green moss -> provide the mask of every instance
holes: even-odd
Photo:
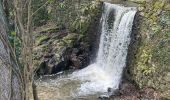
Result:
[[[43,42],[49,40],[49,37],[44,35],[37,37],[36,40],[36,45],[41,45],[42,43]]]
[[[155,65],[154,67],[151,63],[152,54],[151,56],[151,49],[147,46],[141,48],[141,52],[138,58],[137,67],[137,73],[140,73],[145,76],[146,74],[146,76],[155,72]]]
[[[158,29],[151,39],[151,40],[146,41],[146,39],[143,39],[143,43],[142,41],[141,46],[139,49],[139,51],[137,55],[136,56],[137,59],[136,60],[135,68],[133,73],[134,73],[135,80],[140,88],[142,88],[146,86],[156,88],[154,89],[166,90],[166,80],[163,79],[167,72],[170,71],[170,68],[167,66],[170,66],[170,45],[169,47],[170,41],[170,33],[168,32],[162,32],[162,29]]]
[[[75,41],[77,40],[78,36],[79,35],[75,33],[71,33],[67,35],[68,36],[63,37],[62,41],[67,45],[70,46],[72,46]]]
[[[170,22],[170,12],[165,9],[168,0],[144,0],[145,2],[140,4],[139,7],[141,18],[142,18],[139,23],[139,27],[138,33],[140,37],[140,42],[137,48],[137,53],[136,53],[131,65],[130,66],[130,71],[133,77],[133,79],[140,88],[149,87],[153,88],[163,93],[165,92],[168,96],[167,92],[170,93],[169,91],[170,83],[169,85],[170,80],[169,80],[170,64]],[[159,100],[169,100],[167,99],[163,98]]]
[[[170,65],[170,45],[169,47],[170,41],[170,33],[168,32],[166,33],[158,33],[156,34],[159,39],[157,42],[157,44],[156,44],[154,49],[153,50],[152,54],[153,56],[153,60],[159,64],[161,66],[165,66]]]
[[[170,22],[169,24],[170,20],[170,11],[166,11],[165,14],[164,12],[160,18],[159,22],[160,26],[167,28],[170,26]]]
[[[159,9],[163,8],[165,4],[164,1],[156,1],[154,4],[154,9]]]
[[[154,25],[159,24],[157,23],[159,19],[159,17],[158,17],[164,8],[165,6],[165,1],[159,0],[152,0],[152,1],[145,3],[147,2],[140,4],[140,7],[138,8],[146,8],[140,11],[142,12],[140,12],[142,16],[146,18],[148,20],[150,28],[151,27]]]
[[[50,28],[46,28],[41,31],[41,33],[51,33],[58,32],[59,31],[59,27],[53,27],[55,28],[51,27],[48,27]]]
[[[165,97],[161,97],[160,100],[170,100],[169,98]]]
[[[128,0],[130,1],[141,4],[146,3],[146,0]]]

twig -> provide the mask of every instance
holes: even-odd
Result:
[[[48,2],[45,3],[34,12],[33,13],[31,16],[32,17],[33,16],[41,9],[47,4],[49,3],[49,0],[46,1]]]

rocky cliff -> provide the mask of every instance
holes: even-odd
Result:
[[[138,4],[138,10],[139,10],[136,21],[135,23],[136,27],[134,26],[133,34],[131,35],[134,35],[133,38],[129,52],[128,67],[128,71],[126,72],[130,74],[129,76],[137,85],[140,88],[150,87],[162,92],[161,96],[170,98],[170,90],[170,59],[170,9],[170,2],[167,0],[128,0]],[[129,57],[132,56],[134,57]]]

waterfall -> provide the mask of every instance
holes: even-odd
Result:
[[[109,87],[113,89],[113,90],[118,89],[124,67],[126,66],[126,59],[127,55],[128,47],[130,43],[130,37],[133,23],[134,17],[136,13],[136,8],[132,7],[126,7],[119,5],[107,3],[104,3],[103,11],[100,23],[101,25],[101,34],[99,48],[96,60],[95,62],[84,69],[81,70],[73,73],[72,76],[75,79],[80,79],[82,83],[80,87],[78,95],[82,95],[91,94],[98,92],[106,92]]]
[[[44,92],[38,94],[48,93],[50,97],[50,98],[54,98],[50,100],[74,100],[80,97],[90,98],[86,100],[97,100],[93,98],[95,98],[101,95],[105,95],[109,94],[107,92],[108,88],[112,88],[113,91],[117,89],[118,89],[124,67],[126,67],[126,59],[127,55],[128,47],[130,43],[130,38],[134,17],[136,12],[136,8],[132,7],[126,7],[119,5],[107,3],[104,3],[102,15],[100,22],[100,28],[99,28],[101,33],[99,47],[96,59],[96,61],[87,67],[81,70],[73,72],[72,74],[60,75],[56,77],[55,76],[50,78],[48,77],[49,78],[40,79],[40,81],[36,82],[37,86],[40,86],[36,88],[39,89]],[[54,96],[50,96],[52,94],[54,94]]]

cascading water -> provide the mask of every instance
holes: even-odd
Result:
[[[101,33],[99,49],[97,57],[95,63],[80,71],[73,73],[74,75],[83,81],[88,80],[88,82],[83,82],[85,83],[81,84],[80,93],[82,92],[82,94],[88,93],[92,94],[92,93],[104,91],[105,92],[107,91],[108,87],[115,89],[117,89],[119,85],[119,83],[121,79],[123,69],[126,65],[126,59],[128,48],[130,41],[130,36],[132,28],[134,17],[136,12],[135,8],[129,7],[125,7],[113,4],[108,3],[104,3],[104,8],[101,20],[101,27],[102,25]]]
[[[65,81],[67,80],[75,85],[75,84],[79,84],[80,85],[76,85],[76,89],[72,90],[70,88],[71,93],[69,95],[79,96],[88,95],[99,93],[105,93],[109,87],[113,89],[113,90],[118,89],[119,84],[121,79],[123,69],[126,65],[126,60],[128,48],[130,41],[130,37],[134,18],[136,11],[137,10],[133,7],[124,7],[119,5],[107,3],[104,3],[103,11],[101,20],[100,25],[101,23],[101,32],[100,43],[98,52],[97,57],[95,62],[84,69],[75,72],[65,78],[60,79],[63,81],[61,81],[59,80],[53,83],[59,84],[63,84],[61,82],[62,82],[69,84]],[[72,87],[71,84],[70,87]]]

